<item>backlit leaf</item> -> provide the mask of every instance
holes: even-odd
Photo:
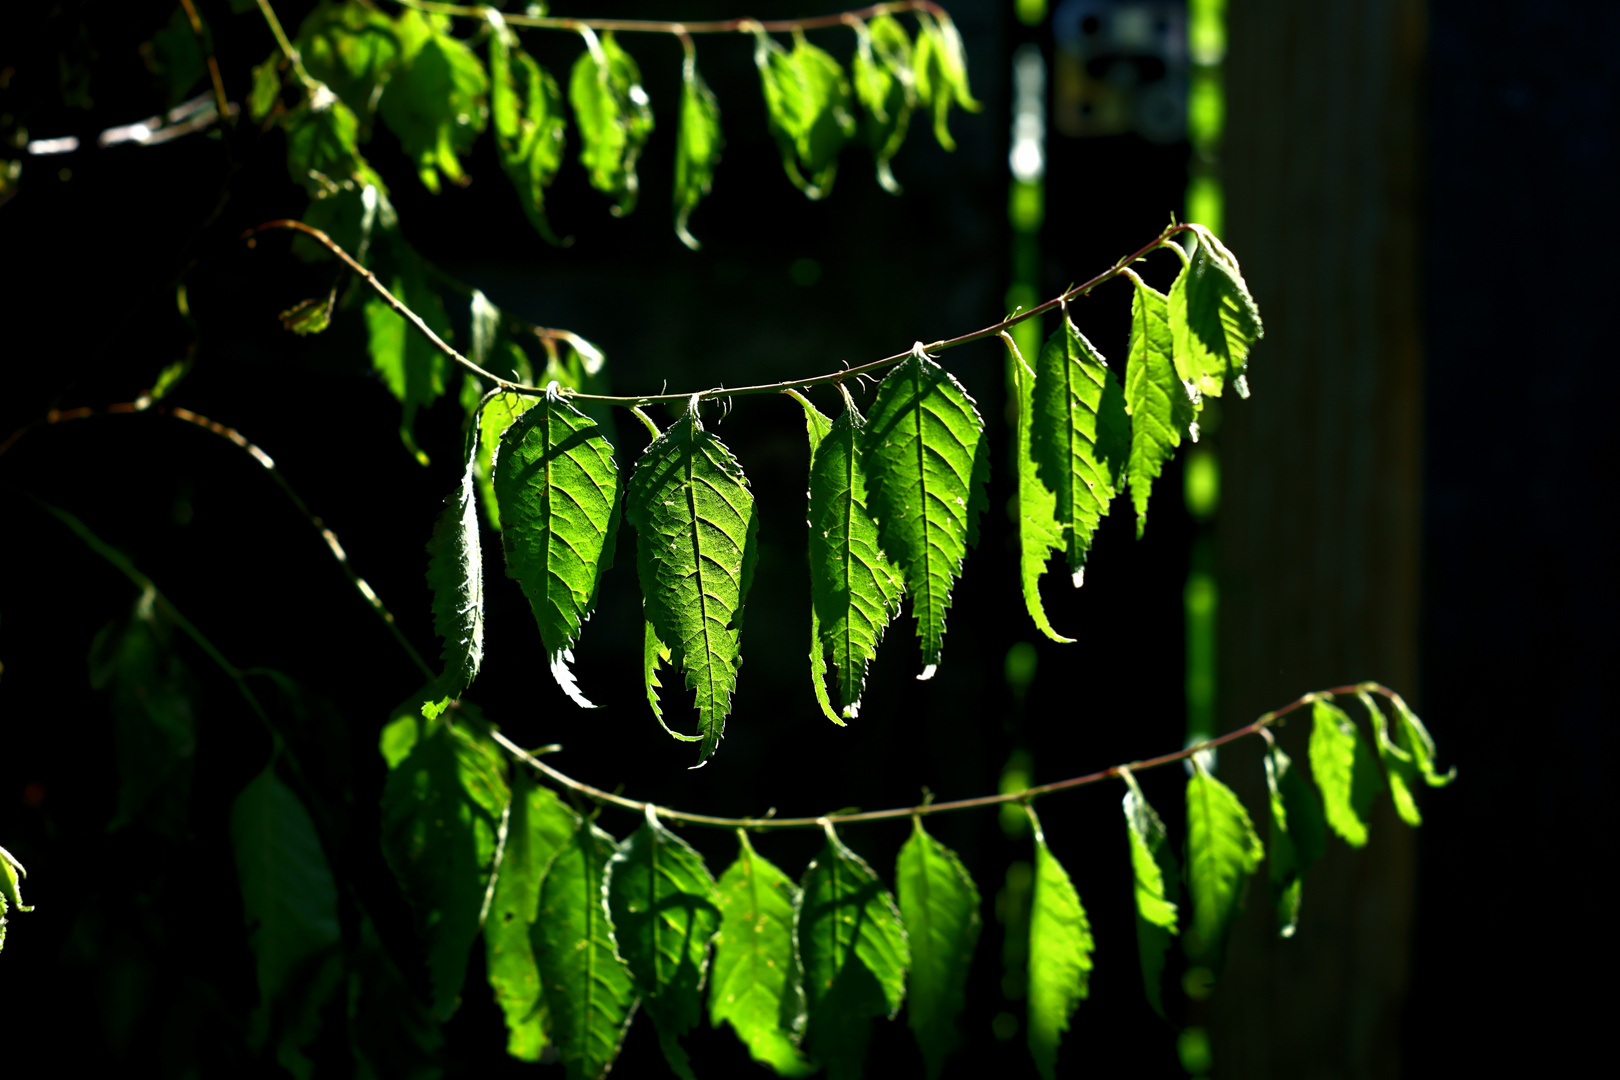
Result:
[[[1086,557],[1098,524],[1107,513],[1111,500],[1123,488],[1130,441],[1130,423],[1126,414],[1124,396],[1107,363],[1064,314],[1062,326],[1049,337],[1036,360],[1031,437],[1032,455],[1041,481],[1055,493],[1055,517],[1064,541],[1075,586],[1081,585]]]
[[[555,80],[517,45],[516,37],[492,9],[484,9],[491,15],[490,58],[490,110],[500,161],[532,225],[549,243],[560,244],[545,215],[545,193],[562,165],[566,141],[562,96]]]
[[[478,674],[483,654],[483,573],[478,516],[475,499],[476,429],[473,444],[461,481],[434,526],[427,548],[429,559],[426,579],[433,596],[434,629],[443,644],[441,659],[443,670],[438,686],[442,697],[430,713],[435,716],[451,699],[458,698]]]
[[[756,34],[755,63],[760,73],[770,130],[777,143],[785,170],[793,183],[811,199],[820,199],[829,194],[836,174],[838,153],[856,133],[856,123],[850,112],[851,89],[839,63],[823,50],[811,44],[796,31],[793,49],[789,52],[762,31]]]
[[[1321,808],[1315,794],[1280,747],[1273,744],[1267,753],[1264,764],[1269,796],[1270,817],[1269,880],[1272,902],[1276,910],[1280,937],[1291,937],[1296,930],[1300,911],[1303,879],[1310,865],[1325,852],[1326,827]]]
[[[1246,286],[1235,258],[1205,227],[1193,226],[1198,242],[1187,264],[1172,284],[1168,305],[1176,369],[1196,401],[1203,395],[1220,396],[1227,380],[1234,382],[1241,397],[1249,396],[1245,373],[1249,351],[1264,333],[1258,309]]]
[[[1178,934],[1178,907],[1174,901],[1179,873],[1163,822],[1144,797],[1132,774],[1124,772],[1129,788],[1122,801],[1130,845],[1139,956],[1145,994],[1151,1006],[1161,1017],[1165,1016],[1162,981],[1171,936]]]
[[[401,48],[399,67],[388,80],[378,110],[408,157],[416,164],[419,178],[430,191],[439,192],[441,176],[460,185],[467,181],[458,157],[467,153],[487,123],[489,80],[482,63],[466,44],[440,29],[430,18],[409,9],[401,13],[395,24]]]
[[[275,105],[279,97],[282,83],[279,67],[281,60],[280,53],[275,53],[263,63],[255,66],[252,70],[252,87],[248,100],[248,116],[255,121],[263,120]]]
[[[715,97],[696,70],[695,53],[688,52],[683,67],[683,84],[676,144],[675,171],[673,202],[677,235],[687,247],[697,251],[701,246],[688,230],[688,219],[701,200],[710,193],[723,142],[721,135],[719,106]]]
[[[1124,390],[1126,411],[1131,419],[1127,474],[1137,518],[1137,536],[1142,537],[1152,485],[1179,445],[1184,434],[1195,434],[1193,404],[1176,373],[1167,297],[1137,279],[1131,307],[1131,329]]]
[[[948,113],[953,104],[975,113],[983,107],[971,96],[968,83],[965,52],[959,32],[945,12],[936,10],[932,13],[918,12],[919,28],[913,59],[918,104],[931,112],[937,142],[949,152],[956,148],[948,128]]]
[[[1048,1080],[1054,1078],[1059,1044],[1080,1001],[1089,996],[1089,981],[1095,944],[1084,907],[1066,871],[1052,854],[1032,810],[1029,815],[1035,826],[1036,854],[1028,956],[1028,1046],[1041,1076]]]
[[[1434,741],[1424,724],[1399,695],[1391,695],[1391,701],[1397,713],[1398,723],[1395,741],[1397,745],[1411,755],[1418,767],[1419,773],[1429,787],[1441,787],[1449,785],[1456,777],[1455,767],[1444,773],[1439,772],[1434,763],[1436,748]]]
[[[738,831],[740,854],[718,881],[717,892],[722,918],[715,946],[709,1008],[711,1026],[729,1022],[756,1062],[767,1065],[780,1076],[803,1077],[815,1069],[797,1049],[805,1025],[805,999],[793,936],[794,915],[800,892],[785,874],[754,851],[745,832]]]
[[[865,114],[861,122],[864,136],[874,152],[879,183],[890,193],[899,195],[900,189],[889,164],[904,142],[917,96],[912,64],[912,45],[906,31],[892,15],[883,14],[864,24],[856,23],[857,47],[852,70],[855,92]]]
[[[407,448],[425,465],[427,457],[417,448],[414,436],[414,422],[417,411],[433,404],[444,392],[449,359],[379,296],[368,295],[363,308],[368,335],[368,349],[374,370],[403,407],[400,434]],[[427,282],[427,271],[418,255],[394,232],[388,232],[382,249],[382,265],[377,272],[396,298],[416,314],[442,339],[448,342],[453,336],[439,294]]]
[[[288,171],[292,179],[313,193],[325,192],[327,186],[349,179],[362,171],[364,163],[358,152],[360,124],[356,114],[322,86],[312,97],[283,116],[280,124],[286,130]]]
[[[1318,698],[1313,704],[1313,725],[1309,745],[1311,771],[1321,792],[1326,821],[1337,834],[1353,847],[1362,847],[1367,841],[1371,805],[1384,784],[1372,749],[1360,735],[1349,716],[1329,701]]]
[[[295,43],[303,67],[360,117],[368,118],[377,105],[378,93],[401,59],[401,41],[393,20],[370,5],[350,2],[338,3],[324,0],[302,21]]]
[[[1053,641],[1067,644],[1076,640],[1059,634],[1051,625],[1039,593],[1039,583],[1052,553],[1064,548],[1065,543],[1056,519],[1056,497],[1039,477],[1032,453],[1034,371],[1027,363],[1010,334],[1003,333],[1001,337],[1009,352],[1007,363],[1018,410],[1016,438],[1017,501],[1020,553],[1020,578],[1027,611],[1043,634]]]
[[[31,912],[34,907],[22,904],[20,893],[20,880],[27,878],[26,870],[5,848],[0,848],[0,950],[3,950],[6,936],[7,918],[8,909],[14,909],[19,912]]]
[[[619,217],[634,210],[639,188],[635,165],[655,123],[637,63],[619,46],[612,32],[599,38],[590,29],[580,29],[588,50],[577,59],[570,77],[569,97],[581,137],[580,161],[593,187],[617,201],[611,212]]]
[[[930,1078],[939,1076],[947,1058],[961,1042],[960,1018],[964,1009],[967,977],[981,928],[979,892],[956,854],[924,831],[920,818],[913,818],[913,833],[900,851],[895,875],[899,904],[910,948],[911,966],[907,980],[909,1024],[915,1034]]]
[[[638,532],[637,567],[648,620],[686,675],[686,687],[695,691],[701,736],[699,765],[710,759],[722,737],[740,662],[740,623],[755,564],[757,517],[747,480],[728,448],[701,425],[694,406],[653,441],[638,461],[629,482],[627,516]]]
[[[560,397],[553,387],[506,431],[495,467],[494,488],[499,506],[509,575],[518,579],[535,615],[553,677],[577,704],[590,708],[567,665],[582,628],[595,603],[603,573],[611,564],[619,520],[620,481],[611,448],[591,419]]]
[[[830,1080],[860,1077],[873,1018],[894,1018],[902,1004],[910,955],[906,931],[895,902],[867,863],[842,843],[830,823],[824,824],[827,842],[806,870],[795,920],[795,938],[804,973],[810,1051],[826,1066]]]
[[[969,548],[977,541],[978,518],[986,506],[985,486],[988,478],[988,446],[983,423],[974,402],[959,382],[918,348],[882,380],[862,435],[862,462],[866,471],[870,511],[877,522],[881,548],[899,569],[911,600],[924,667],[920,678],[930,678],[939,664],[951,592]]]
[[[1228,928],[1236,911],[1248,876],[1252,874],[1263,858],[1263,848],[1244,806],[1228,787],[1207,773],[1195,756],[1195,769],[1186,787],[1187,825],[1186,879],[1193,911],[1183,942],[1189,958],[1210,968],[1218,967]]]
[[[700,994],[707,973],[710,943],[719,928],[721,916],[716,884],[698,853],[658,821],[654,809],[648,804],[645,823],[620,845],[610,864],[607,895],[618,951],[628,968],[645,1009],[654,1022],[668,1065],[682,1080],[693,1080],[691,1064],[679,1040],[698,1025],[702,1011]]]

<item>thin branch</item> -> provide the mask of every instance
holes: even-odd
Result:
[[[218,113],[222,120],[231,114],[230,108],[219,67],[212,45],[211,37],[205,29],[192,0],[179,0],[187,17],[199,47],[205,54],[205,61],[209,74]]]
[[[492,738],[516,758],[551,780],[598,803],[644,814],[649,805],[660,818],[716,828],[762,830],[821,827],[826,820],[838,825],[902,819],[1016,803],[1026,804],[1043,796],[1087,786],[1184,760],[1202,751],[1257,734],[1261,734],[1293,712],[1320,699],[1360,692],[1378,693],[1395,702],[1399,696],[1378,682],[1363,682],[1308,693],[1238,729],[1169,754],[1109,767],[1100,771],[1032,787],[1022,791],[943,802],[932,801],[910,807],[791,818],[733,818],[690,813],[631,799],[575,780],[530,754],[496,729],[491,732]]]
[[[534,16],[501,12],[500,17],[506,24],[517,27],[577,31],[581,30],[660,33],[673,35],[769,32],[780,33],[837,27],[887,14],[926,12],[937,18],[950,18],[944,9],[930,0],[896,0],[845,12],[800,19],[762,20],[745,17],[714,21],[682,22],[629,19]],[[393,0],[403,6],[427,12],[488,21],[488,8],[436,2],[432,0]]]
[[[862,365],[814,376],[737,388],[716,387],[704,390],[644,395],[599,395],[560,388],[561,395],[570,400],[603,402],[630,408],[658,402],[681,402],[777,393],[787,390],[840,382],[887,367],[908,358],[919,347],[932,354],[995,336],[1015,325],[1061,306],[1125,272],[1128,267],[1160,247],[1166,247],[1173,236],[1194,227],[1186,224],[1171,224],[1153,240],[1100,273],[1048,301],[1012,315],[992,325],[970,333],[925,344],[917,343],[911,349]],[[546,392],[543,388],[508,381],[483,369],[448,345],[369,271],[321,231],[296,220],[282,219],[263,224],[243,234],[249,241],[258,232],[274,229],[296,230],[315,239],[362,277],[379,295],[444,354],[468,370],[496,384],[501,390],[535,397]]]
[[[304,66],[299,52],[289,39],[268,0],[257,0],[257,5],[280,50],[305,88],[312,91],[320,84],[312,78]]]

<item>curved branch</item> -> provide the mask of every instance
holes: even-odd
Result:
[[[909,12],[926,12],[936,17],[950,18],[944,8],[930,0],[896,0],[849,11],[801,19],[761,20],[745,17],[722,20],[683,22],[629,19],[540,16],[500,13],[503,22],[516,27],[578,31],[585,28],[598,31],[641,32],[677,35],[693,34],[751,33],[760,30],[775,33],[831,28],[882,15]],[[431,13],[488,21],[487,8],[438,2],[434,0],[393,0],[403,6]]]
[[[1234,731],[1161,756],[1112,766],[1103,770],[1032,787],[1018,792],[939,802],[932,801],[909,807],[793,818],[733,818],[690,813],[631,799],[603,790],[569,777],[526,751],[496,729],[491,731],[492,738],[515,758],[560,785],[598,803],[640,813],[652,808],[659,818],[716,828],[762,830],[798,828],[820,828],[827,820],[837,825],[893,820],[1016,803],[1027,804],[1039,797],[1086,786],[1184,760],[1202,751],[1266,731],[1293,712],[1320,699],[1360,692],[1377,693],[1395,702],[1400,696],[1378,682],[1363,682],[1310,692]]]

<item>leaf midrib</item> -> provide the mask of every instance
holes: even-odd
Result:
[[[694,458],[696,451],[696,426],[688,425],[687,451],[683,457],[684,481],[693,554],[694,574],[697,583],[699,614],[704,654],[703,673],[708,685],[704,709],[712,714],[705,720],[712,719],[715,699],[715,649],[711,640],[707,609],[707,597],[704,579],[703,554],[701,545],[695,494],[695,481]]]
[[[918,472],[918,484],[923,494],[919,508],[922,527],[922,552],[926,621],[919,620],[919,629],[929,646],[927,662],[934,662],[934,628],[936,600],[931,555],[929,501],[930,491],[926,469],[926,448],[924,438],[922,377],[924,373],[922,362],[918,360],[913,363],[913,374],[916,405],[909,411],[914,421]]]

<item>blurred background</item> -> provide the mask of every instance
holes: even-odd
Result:
[[[1174,749],[1324,686],[1375,678],[1401,691],[1426,719],[1459,782],[1426,798],[1414,833],[1382,802],[1366,849],[1334,845],[1308,881],[1299,934],[1277,940],[1259,880],[1218,986],[1176,988],[1163,1022],[1142,1002],[1119,790],[1103,785],[1041,801],[1046,832],[1085,900],[1100,943],[1091,993],[1065,1043],[1059,1073],[1131,1067],[1151,1076],[1378,1077],[1556,1060],[1595,1034],[1604,996],[1577,981],[1612,788],[1613,718],[1599,679],[1614,649],[1614,567],[1598,538],[1606,480],[1600,321],[1610,262],[1598,223],[1613,190],[1618,6],[1593,0],[961,0],[947,5],[963,34],[981,114],[952,116],[957,151],[942,152],[920,118],[893,166],[904,195],[884,193],[863,150],[847,150],[831,197],[809,203],[781,175],[746,37],[701,38],[698,61],[722,108],[726,150],[686,251],[666,216],[681,50],[662,36],[627,37],[660,124],[641,159],[642,206],[614,219],[570,155],[548,199],[561,250],[530,229],[484,137],[467,164],[472,183],[429,195],[384,128],[367,147],[419,252],[514,315],[595,341],[620,394],[809,376],[978,328],[1092,275],[1154,237],[1173,214],[1210,225],[1239,257],[1268,329],[1251,362],[1252,398],[1212,406],[1204,440],[1166,471],[1141,542],[1122,503],[1102,528],[1080,591],[1049,574],[1046,606],[1067,647],[1039,637],[1018,595],[1003,351],[992,342],[952,351],[946,362],[978,400],[997,452],[983,534],[957,590],[940,674],[919,684],[909,615],[890,628],[858,720],[839,730],[820,717],[807,682],[803,416],[789,399],[753,398],[704,418],[741,458],[761,507],[760,564],[748,612],[740,690],[719,757],[700,772],[646,714],[632,529],[577,651],[580,685],[603,709],[581,713],[553,686],[522,594],[490,567],[486,666],[469,696],[520,743],[563,743],[552,763],[583,780],[686,810],[732,815],[872,808],[1015,789]],[[257,1000],[224,818],[232,796],[263,767],[270,744],[216,665],[186,642],[165,653],[165,678],[196,718],[192,766],[164,795],[177,817],[121,819],[109,648],[141,594],[29,499],[68,509],[132,561],[240,669],[261,669],[278,718],[316,749],[346,814],[340,851],[391,955],[420,984],[409,918],[377,849],[378,728],[421,680],[304,521],[251,458],[204,431],[157,415],[116,415],[35,428],[0,455],[0,841],[28,867],[32,914],[14,916],[0,967],[0,1028],[11,1060],[185,1077],[272,1067],[242,1059],[242,1024]],[[283,332],[277,313],[331,285],[331,265],[301,263],[280,234],[243,246],[244,228],[305,211],[279,133],[233,132],[95,148],[95,134],[170,107],[150,42],[174,15],[172,3],[41,0],[0,14],[0,158],[0,312],[0,439],[54,409],[132,401],[174,360],[192,365],[168,398],[260,443],[424,653],[435,654],[421,546],[458,473],[462,412],[453,392],[416,422],[425,468],[398,440],[399,407],[371,374],[357,311],[311,339]],[[1032,856],[1020,819],[981,812],[934,819],[981,886],[985,923],[953,1075],[1023,1075],[1020,927]],[[450,1075],[516,1075],[475,949],[464,1006],[443,1032]],[[250,4],[199,0],[232,101],[274,44]],[[1128,290],[1112,285],[1071,308],[1079,326],[1117,366],[1125,354]],[[592,14],[696,20],[744,13],[719,0],[624,0]],[[705,1075],[754,1074],[732,1035],[701,1028],[688,1044]],[[922,1075],[902,1021],[878,1026],[869,1075]],[[1256,811],[1264,804],[1257,742],[1222,749],[1217,770]],[[904,825],[847,829],[845,838],[888,878]],[[765,836],[759,850],[796,877],[819,842],[811,833]],[[630,1078],[663,1070],[651,1027],[636,1025],[617,1069]],[[1174,835],[1182,835],[1179,770],[1141,778]],[[570,34],[526,33],[525,46],[554,73],[579,51]],[[684,830],[717,869],[735,852],[726,833]],[[346,1047],[329,1039],[311,1050],[322,1071],[344,1071]],[[632,461],[647,436],[620,413],[620,463]],[[746,13],[788,18],[837,8],[770,3]],[[847,63],[853,36],[835,29],[811,37]],[[601,823],[622,837],[636,822],[610,810]],[[313,5],[278,3],[290,31]],[[1304,724],[1280,736],[1302,758]],[[1165,286],[1172,258],[1145,271]]]

